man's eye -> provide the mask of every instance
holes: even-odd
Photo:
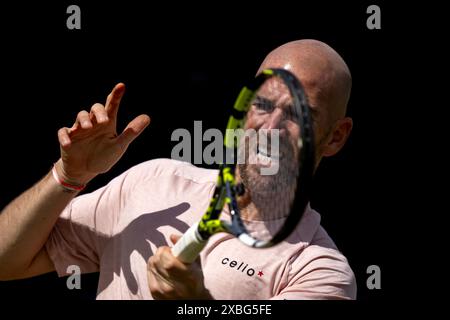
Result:
[[[254,103],[255,107],[259,110],[266,111],[271,111],[273,110],[273,106],[269,105],[271,104],[261,103]]]
[[[253,105],[259,110],[269,112],[273,111],[274,107],[273,103],[269,100],[263,99],[258,99],[257,97],[253,103]]]

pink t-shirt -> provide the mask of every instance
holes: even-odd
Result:
[[[78,265],[83,273],[100,271],[97,299],[152,299],[147,282],[147,262],[157,247],[172,244],[169,238],[170,234],[180,234],[201,217],[207,208],[214,189],[218,171],[200,168],[184,162],[166,159],[158,159],[142,163],[130,169],[114,179],[106,186],[95,191],[75,198],[65,209],[58,220],[46,244],[46,248],[59,276],[65,276],[69,265]],[[356,284],[354,275],[346,259],[338,250],[326,232],[320,225],[320,214],[308,207],[297,229],[282,243],[272,248],[256,249],[248,247],[232,236],[222,233],[213,236],[201,254],[201,265],[203,270],[205,285],[215,299],[356,299]]]

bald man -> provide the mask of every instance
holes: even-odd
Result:
[[[76,197],[79,191],[98,174],[109,170],[122,156],[131,142],[143,131],[151,119],[146,115],[137,116],[119,136],[116,131],[117,112],[124,92],[124,84],[118,84],[107,98],[105,105],[95,104],[90,111],[80,111],[72,128],[61,128],[58,133],[61,156],[47,176],[7,206],[0,216],[0,280],[25,278],[56,270],[60,276],[68,275],[75,265],[83,273],[100,272],[97,299],[356,299],[355,277],[346,259],[320,224],[320,215],[309,206],[296,230],[284,242],[272,248],[257,250],[245,246],[238,240],[226,234],[217,234],[212,237],[196,262],[191,264],[183,264],[172,255],[168,244],[176,242],[180,234],[200,218],[205,211],[215,187],[218,171],[198,168],[187,163],[166,159],[152,160],[133,167],[97,191]],[[272,51],[259,68],[284,68],[291,71],[302,81],[311,104],[316,136],[316,168],[322,158],[336,154],[344,146],[352,127],[352,120],[345,115],[351,88],[351,77],[347,66],[340,56],[326,44],[313,40],[301,40],[288,43]],[[278,108],[262,114],[253,105],[248,114],[247,128],[262,129],[285,128],[287,140],[298,134],[298,126],[283,116],[287,111]],[[254,223],[264,222],[264,209],[258,201],[258,173],[243,165],[238,167],[237,174],[249,190],[238,200],[246,202],[241,214],[255,219]]]

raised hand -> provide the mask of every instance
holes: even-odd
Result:
[[[116,126],[118,112],[121,100],[125,91],[125,84],[119,83],[114,88],[107,98],[105,106],[99,103],[94,104],[91,108],[90,112],[84,110],[78,113],[76,120],[71,128],[63,127],[58,132],[58,139],[60,144],[61,158],[55,165],[59,176],[66,181],[71,183],[80,185],[85,184],[97,175],[108,171],[122,156],[127,149],[129,145],[150,123],[150,117],[144,114],[137,117],[129,123],[123,131],[118,135]]]

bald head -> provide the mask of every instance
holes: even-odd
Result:
[[[271,52],[265,59],[260,67],[258,73],[265,68],[282,68],[290,71],[299,78],[305,88],[311,107],[317,110],[322,125],[327,127],[333,125],[334,122],[345,116],[348,101],[350,94],[352,81],[350,72],[346,64],[337,52],[325,43],[315,40],[299,40],[284,44]]]

